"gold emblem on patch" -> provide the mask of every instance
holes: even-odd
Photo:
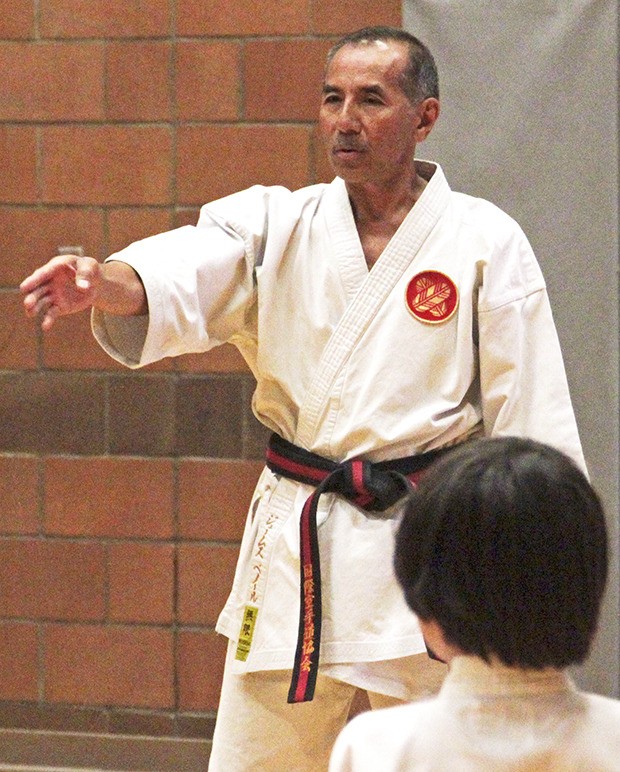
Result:
[[[426,323],[433,324],[444,322],[452,317],[458,307],[458,292],[455,283],[446,275],[438,271],[428,270],[415,275],[408,284],[406,292],[406,299],[407,307],[414,317]]]

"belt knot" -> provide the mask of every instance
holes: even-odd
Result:
[[[343,497],[365,510],[383,512],[389,508],[403,497],[412,487],[406,476],[398,472],[384,469],[369,461],[355,459],[339,463],[319,487],[322,492],[334,491]]]
[[[317,509],[320,496],[327,492],[334,492],[365,510],[381,512],[387,510],[407,493],[416,483],[421,473],[443,450],[432,451],[424,454],[379,462],[372,462],[356,459],[338,463],[296,446],[275,434],[271,437],[267,453],[267,466],[275,473],[316,487],[303,506],[300,518],[300,599],[298,637],[288,702],[294,703],[312,700],[318,672],[322,613],[320,561],[317,521]]]

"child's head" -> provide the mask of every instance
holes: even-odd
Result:
[[[438,622],[446,641],[463,652],[489,659],[492,655],[508,665],[537,668],[552,667],[562,668],[585,659],[596,627],[607,571],[607,547],[604,514],[599,499],[582,472],[563,454],[548,446],[526,439],[509,437],[474,441],[458,447],[435,463],[409,497],[396,540],[395,571],[410,608],[423,620]]]

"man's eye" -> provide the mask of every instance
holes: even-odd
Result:
[[[323,103],[333,103],[339,101],[339,99],[338,95],[334,94],[325,94],[323,98]]]

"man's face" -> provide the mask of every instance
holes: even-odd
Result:
[[[402,90],[402,76],[407,64],[407,47],[404,43],[376,41],[358,45],[346,45],[335,54],[326,73],[319,119],[320,129],[333,170],[348,183],[392,184],[402,176],[411,174],[415,147],[418,140],[417,127],[421,124],[419,112]]]

